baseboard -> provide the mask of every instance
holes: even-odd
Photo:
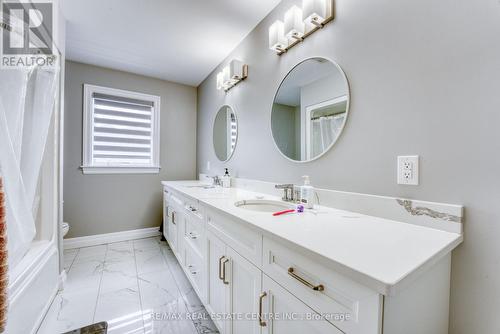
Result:
[[[159,227],[153,227],[151,228],[147,228],[127,231],[103,234],[82,237],[70,238],[63,240],[63,245],[64,249],[70,249],[93,246],[110,243],[152,237],[160,235]]]

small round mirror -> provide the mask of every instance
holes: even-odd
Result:
[[[215,153],[218,159],[224,162],[230,159],[236,146],[237,141],[238,127],[236,115],[233,109],[229,106],[225,105],[220,108],[215,118],[213,129],[213,141]]]
[[[272,109],[271,120],[272,134],[277,147],[284,156],[291,160],[300,162],[311,161],[318,158],[328,151],[335,143],[343,130],[347,117],[349,105],[349,89],[346,77],[339,65],[323,58],[310,58],[296,65],[285,77],[276,93]]]

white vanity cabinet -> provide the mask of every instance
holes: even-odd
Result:
[[[216,315],[214,321],[222,334],[256,334],[261,333],[261,326],[255,317],[259,312],[259,296],[262,292],[262,273],[260,269],[240,255],[211,232],[207,232],[207,239],[208,293],[207,298],[206,307],[209,312]],[[231,314],[231,318],[226,318],[222,316]]]
[[[262,334],[288,334],[292,333],[321,334],[327,333],[336,334],[343,334],[340,330],[324,319],[319,318],[319,314],[315,312],[300,300],[294,296],[288,291],[268,277],[267,275],[263,275],[263,293],[261,296],[263,307],[263,315],[273,315],[263,319]]]
[[[206,239],[205,232],[205,218],[203,213],[203,209],[199,206],[197,201],[188,198],[172,190],[164,188],[164,201],[166,208],[164,214],[164,235],[168,242],[171,249],[182,267],[194,289],[203,302],[206,297],[206,273],[205,250]]]
[[[184,263],[185,271],[192,284],[194,289],[203,302],[206,298],[206,273],[205,246],[206,242],[205,229],[205,220],[203,208],[199,206],[197,201],[186,198],[181,198],[182,205],[180,209],[183,213],[181,224],[179,231],[179,244],[182,244],[182,262]]]
[[[351,333],[376,334],[380,333],[380,317],[383,300],[380,294],[357,283],[330,269],[319,261],[313,259],[313,255],[303,251],[295,250],[287,244],[264,236],[263,241],[263,269],[266,274],[319,313],[335,315],[335,319],[331,321],[344,332]]]
[[[164,228],[164,235],[166,239],[167,239],[172,250],[181,264],[184,262],[181,255],[183,250],[182,235],[183,234],[182,227],[182,223],[184,214],[183,205],[181,198],[177,195],[170,191],[171,192],[163,193],[168,196],[168,200],[166,201],[167,205],[167,214],[165,215],[166,223],[166,228]]]
[[[164,234],[191,283],[213,319],[221,334],[244,334],[285,333],[289,334],[309,332],[314,333],[342,333],[335,326],[325,320],[298,321],[283,319],[282,316],[298,316],[306,318],[318,313],[265,274],[262,269],[263,257],[263,235],[254,230],[247,228],[242,223],[232,221],[225,216],[204,207],[192,199],[184,196],[173,190],[164,188],[165,211],[164,216],[166,226]]]
[[[164,233],[179,262],[221,334],[319,334],[334,333],[359,334],[447,334],[451,254],[446,254],[436,261],[417,278],[399,284],[397,290],[385,292],[363,279],[354,279],[348,275],[349,268],[335,268],[330,260],[285,240],[278,235],[268,233],[225,211],[203,203],[203,199],[197,200],[195,195],[187,195],[176,187],[164,187]]]
[[[230,259],[226,259],[226,246],[220,239],[210,232],[207,232],[206,237],[206,244],[207,252],[206,256],[207,260],[207,298],[205,304],[206,310],[212,314],[223,315],[230,309],[229,281],[225,280],[227,269],[227,263]],[[214,322],[222,334],[229,333],[228,321],[221,316],[213,317]]]

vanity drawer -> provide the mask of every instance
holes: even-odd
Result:
[[[199,205],[198,201],[191,200],[189,199],[185,199],[184,203],[184,207],[188,215],[195,219],[199,220],[199,221],[203,222],[205,217],[203,207]]]
[[[205,242],[204,244],[205,238],[205,230],[203,222],[195,218],[187,216],[185,220],[184,236],[186,243],[190,243],[196,252],[203,258],[203,253]]]
[[[262,256],[262,235],[254,230],[247,227],[233,218],[229,218],[221,214],[215,212],[211,210],[207,210],[207,229],[221,239],[226,244],[232,248],[255,265],[259,267],[261,266]]]
[[[170,192],[169,201],[170,206],[175,207],[177,211],[183,209],[185,204],[184,199],[183,197],[174,192]]]
[[[375,292],[353,281],[318,262],[314,255],[294,249],[291,244],[286,245],[273,239],[264,236],[263,245],[263,269],[265,273],[318,313],[325,314],[333,314],[338,316],[330,322],[346,333],[379,334],[381,325],[382,296]]]
[[[205,264],[203,260],[190,244],[186,242],[184,249],[184,261],[185,265],[184,268],[187,275],[194,289],[197,293],[201,300],[205,300],[205,283],[204,279],[205,275]]]

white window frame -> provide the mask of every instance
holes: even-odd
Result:
[[[161,168],[160,165],[160,104],[161,100],[159,96],[124,90],[87,84],[84,84],[83,103],[83,159],[82,170],[84,174],[158,174]],[[94,165],[92,160],[94,119],[93,114],[94,109],[93,98],[94,93],[104,94],[114,96],[148,101],[153,103],[152,122],[152,164],[139,164],[135,165],[131,164]]]

